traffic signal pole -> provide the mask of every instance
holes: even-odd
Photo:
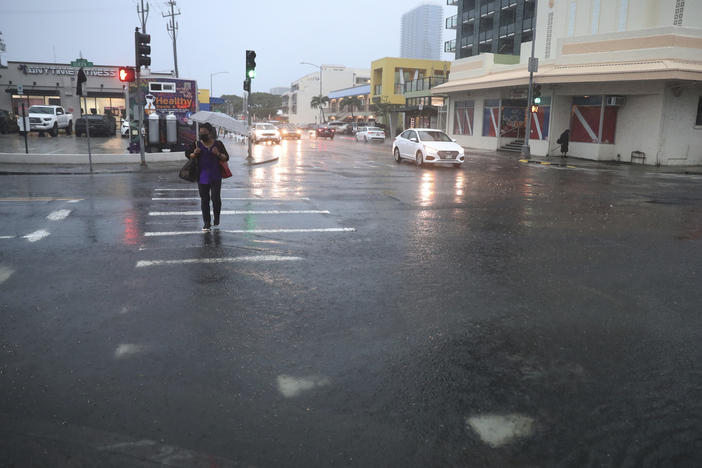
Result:
[[[146,167],[145,155],[144,142],[143,127],[144,105],[142,99],[143,95],[141,87],[140,74],[140,68],[142,67],[137,66],[136,71],[137,104],[138,112],[138,129],[140,153],[140,166]]]
[[[251,115],[250,108],[251,106],[250,101],[251,93],[249,90],[247,93],[247,119],[249,131],[248,139],[247,160],[250,163],[253,159],[252,152],[251,129]]]
[[[526,133],[524,143],[521,149],[521,155],[523,159],[531,159],[530,149],[531,119],[531,107],[533,104],[533,76],[534,72],[538,71],[538,59],[535,58],[535,55],[536,24],[532,29],[532,46],[531,55],[528,63],[529,77],[529,84],[528,95],[527,112]],[[534,19],[537,19],[537,6],[538,2],[535,2],[534,7]]]

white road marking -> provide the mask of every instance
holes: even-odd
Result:
[[[222,192],[229,191],[255,191],[272,190],[276,192],[286,192],[297,191],[297,189],[279,188],[272,189],[268,187],[263,186],[261,187],[232,188],[222,188],[221,190]],[[183,191],[198,192],[198,188],[155,188],[154,191],[159,192],[163,192],[174,191],[179,192]]]
[[[0,284],[4,283],[7,280],[12,276],[15,270],[9,267],[2,265],[0,265]]]
[[[223,215],[268,215],[291,214],[330,214],[330,211],[326,210],[288,210],[290,211],[282,210],[251,210],[247,211],[233,210],[222,210],[220,214]],[[149,212],[149,216],[202,216],[202,211],[183,211],[181,212]]]
[[[36,242],[50,235],[50,232],[45,230],[38,230],[34,232],[24,236],[22,237],[26,239],[30,242]]]
[[[0,202],[48,202],[57,201],[76,202],[71,198],[64,198],[42,197],[7,197],[5,198],[0,198]],[[79,199],[75,201],[80,201]]]
[[[69,200],[66,202],[71,203],[77,203],[83,200],[84,199],[71,199],[73,200]]]
[[[311,390],[317,387],[325,386],[330,384],[329,378],[316,376],[302,377],[296,377],[285,375],[281,375],[277,377],[277,383],[279,392],[286,398],[292,398],[298,396],[305,391]]]
[[[70,215],[71,211],[72,210],[64,209],[61,210],[57,210],[51,213],[46,218],[52,221],[58,221],[62,220],[66,218]]]
[[[287,262],[304,260],[301,257],[269,255],[263,255],[259,256],[226,257],[216,258],[201,258],[170,260],[143,260],[137,262],[136,267],[137,268],[165,265],[200,264],[236,263],[250,263],[273,262]]]
[[[288,233],[323,233],[346,232],[355,232],[356,228],[307,228],[303,229],[263,229],[241,230],[225,230],[221,229],[218,231],[233,234],[265,234]],[[172,236],[203,234],[203,231],[199,230],[200,231],[184,231],[162,232],[145,232],[143,236],[147,237]]]
[[[144,351],[144,347],[140,345],[130,344],[120,344],[116,349],[114,353],[114,358],[118,359]]]
[[[306,197],[298,198],[266,198],[262,197],[258,198],[228,198],[222,197],[221,200],[248,201],[308,201],[311,199]],[[167,201],[190,200],[200,200],[200,197],[154,197],[152,201]]]
[[[518,414],[508,414],[506,415],[482,415],[466,418],[466,426],[478,434],[482,441],[494,448],[497,448],[512,442],[517,439],[530,436],[534,430],[534,419],[530,417]]]
[[[0,236],[0,239],[12,239],[17,238],[17,236]]]

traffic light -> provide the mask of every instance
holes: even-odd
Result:
[[[256,72],[255,70],[256,64],[255,60],[256,56],[256,52],[252,50],[246,50],[246,78],[250,80],[256,77]]]
[[[531,113],[538,113],[539,107],[537,104],[535,104],[531,106]]]
[[[76,94],[80,96],[84,95],[83,94],[82,90],[83,82],[84,84],[87,80],[86,74],[84,73],[84,69],[81,67],[78,72],[77,77],[77,85]]]
[[[246,78],[244,82],[244,91],[250,92],[251,90],[251,80],[248,78]]]
[[[151,63],[151,59],[149,55],[151,53],[150,40],[150,35],[141,33],[137,30],[135,33],[135,57],[136,67],[139,68],[142,66],[148,67]]]
[[[535,85],[533,91],[533,104],[537,105],[538,106],[541,102],[541,85]]]
[[[118,71],[118,77],[121,82],[134,82],[135,80],[135,72],[134,68],[130,67],[120,67]]]

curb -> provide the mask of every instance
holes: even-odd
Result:
[[[537,164],[545,166],[550,166],[563,167],[571,169],[574,169],[578,167],[566,164],[552,163],[547,161],[533,160],[519,159],[520,164],[521,163],[530,164]]]
[[[267,160],[250,162],[246,162],[242,165],[247,166],[251,166],[260,165],[277,161],[279,160],[279,157],[277,157]]]

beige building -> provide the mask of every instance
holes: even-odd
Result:
[[[290,123],[299,124],[319,123],[320,117],[320,111],[311,107],[312,98],[320,94],[320,71],[315,71],[291,83],[290,90],[283,95],[283,113],[287,115]],[[322,65],[322,95],[327,96],[334,90],[370,84],[370,73],[369,69],[352,68],[338,65]]]
[[[532,155],[557,154],[556,141],[563,130],[570,129],[571,139],[569,155],[596,160],[615,160],[648,164],[677,165],[702,165],[702,1],[664,0],[538,0],[535,55],[541,61],[533,79],[543,101],[532,115],[530,142]],[[519,148],[525,138],[528,83],[527,63],[532,44],[523,44],[520,57],[484,54],[459,60],[452,64],[450,79],[446,84],[435,87],[432,93],[449,97],[450,107],[447,129],[463,146],[485,149]]]

